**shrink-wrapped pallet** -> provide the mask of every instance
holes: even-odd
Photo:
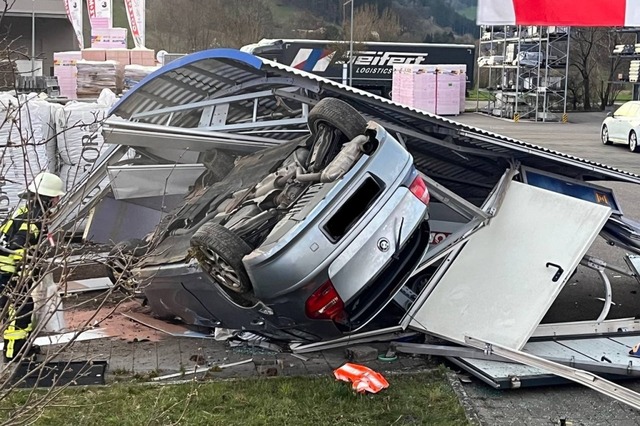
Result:
[[[124,67],[124,91],[129,90],[137,84],[147,76],[155,71],[160,68],[157,66],[128,65]]]
[[[21,95],[17,97],[10,93],[1,93],[0,98],[0,216],[5,216],[20,203],[20,195],[36,174],[48,169],[47,138],[49,134],[48,122],[50,110],[48,103],[40,99],[35,95]]]
[[[56,112],[57,154],[59,160],[58,173],[65,184],[67,192],[73,190],[82,180],[84,175],[91,172],[96,162],[104,150],[104,139],[102,133],[102,124],[108,111],[117,101],[115,94],[109,90],[105,89],[101,93],[96,103],[71,102]],[[96,187],[88,189],[82,204],[88,203],[98,192],[109,183],[106,179]],[[84,226],[83,221],[77,225],[73,231],[81,231]]]
[[[61,171],[64,166],[69,166],[75,169],[72,173],[67,171],[66,174],[74,179],[64,180],[68,190],[77,182],[76,175],[81,174],[91,169],[103,150],[104,141],[102,133],[102,124],[109,109],[117,100],[112,91],[104,90],[96,103],[71,102],[66,105],[56,113],[57,150]]]
[[[77,94],[78,98],[97,98],[104,89],[108,89],[115,93],[117,92],[118,84],[118,79],[123,80],[122,72],[118,68],[117,62],[113,61],[105,61],[101,62],[93,61],[86,61],[82,60],[77,62]]]

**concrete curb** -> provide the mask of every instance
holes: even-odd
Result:
[[[489,426],[481,421],[474,404],[472,400],[467,394],[455,373],[450,370],[447,370],[446,375],[448,381],[458,398],[464,410],[467,419],[471,425],[478,426]]]

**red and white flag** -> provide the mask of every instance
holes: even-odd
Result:
[[[84,49],[83,25],[83,2],[80,0],[64,0],[65,9],[68,18],[71,23],[79,43],[79,48]]]
[[[112,0],[87,0],[87,5],[89,18],[92,28],[112,28]]]
[[[134,42],[136,48],[145,48],[145,0],[124,0],[130,28]]]
[[[482,25],[517,25],[572,26],[640,26],[640,1],[635,0],[496,0],[478,0],[477,24]]]

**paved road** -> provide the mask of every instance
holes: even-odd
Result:
[[[605,146],[600,141],[600,126],[605,116],[605,112],[595,113],[577,113],[570,115],[570,123],[543,123],[523,122],[515,123],[509,120],[504,120],[474,113],[467,113],[454,119],[463,123],[529,142],[594,161],[601,162],[628,171],[640,174],[640,154],[629,153],[627,145],[617,144],[610,146]]]
[[[488,425],[524,424],[531,425],[559,424],[561,419],[572,421],[574,425],[640,425],[640,414],[608,398],[588,389],[576,386],[497,391],[482,383],[476,382],[463,386],[481,422]],[[456,118],[460,122],[563,152],[640,174],[640,154],[632,153],[624,145],[604,146],[599,139],[600,126],[605,113],[578,113],[570,115],[570,123],[515,123],[478,114],[468,113]],[[603,303],[596,298],[603,297],[602,284],[594,272],[580,268],[578,272],[569,282],[547,314],[543,322],[590,320],[597,318]],[[616,305],[612,307],[609,318],[636,317],[640,312],[640,285],[633,279],[609,273],[613,288],[613,299]],[[626,216],[640,221],[640,186],[609,182],[602,184],[613,188]],[[600,238],[588,253],[610,263],[623,266],[624,251],[609,246]],[[628,384],[640,392],[640,382]]]

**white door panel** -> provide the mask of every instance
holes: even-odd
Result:
[[[501,208],[489,224],[472,235],[457,257],[450,262],[450,266],[422,305],[412,307],[408,314],[411,319],[409,327],[437,335],[448,340],[464,344],[465,335],[493,342],[515,349],[521,349],[528,340],[609,217],[611,208],[512,181]]]
[[[619,136],[621,133],[620,127],[621,127],[619,118],[613,118],[608,121],[607,125],[609,132],[609,136],[610,140],[615,141],[619,141]]]

